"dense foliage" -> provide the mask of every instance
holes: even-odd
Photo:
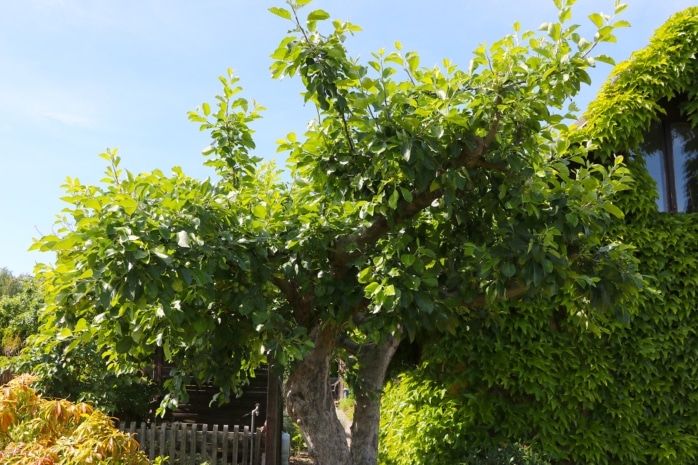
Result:
[[[477,446],[492,446],[519,441],[547,454],[557,463],[631,464],[648,463],[659,464],[694,463],[698,454],[698,432],[695,421],[698,414],[698,349],[695,300],[698,275],[698,215],[659,213],[655,201],[657,190],[635,148],[643,141],[651,123],[663,117],[665,104],[679,101],[685,119],[696,124],[698,66],[693,56],[698,45],[698,8],[691,8],[676,15],[657,31],[649,46],[633,54],[630,60],[619,65],[586,115],[587,123],[571,135],[575,140],[588,141],[598,159],[609,161],[617,154],[629,154],[629,170],[642,188],[621,193],[615,203],[626,213],[623,221],[617,221],[612,234],[635,246],[642,272],[653,277],[654,292],[644,292],[626,304],[616,318],[600,322],[596,332],[581,324],[576,302],[564,298],[541,299],[534,304],[492,307],[455,335],[426,346],[421,370],[408,374],[390,386],[384,404],[385,463],[400,463],[400,455],[412,452],[427,464],[431,457],[459,455]],[[388,446],[399,437],[401,447]]]
[[[26,343],[29,336],[37,333],[39,329],[39,315],[44,304],[42,291],[39,284],[30,276],[20,276],[8,281],[5,286],[6,294],[0,294],[0,327],[2,355],[9,356],[16,355]]]
[[[0,333],[2,337],[2,357],[0,361],[0,371],[8,370],[16,374],[27,373],[34,375],[33,388],[45,396],[80,402],[88,402],[102,411],[125,419],[140,420],[145,419],[153,408],[152,403],[156,393],[156,387],[146,373],[137,367],[123,366],[119,375],[108,369],[95,342],[91,340],[82,340],[70,350],[65,350],[73,343],[64,335],[58,334],[52,350],[44,350],[43,342],[35,340],[40,328],[39,320],[44,306],[44,293],[40,282],[29,276],[13,277],[12,293],[0,297]]]
[[[5,465],[75,465],[92,464],[99,465],[116,464],[145,465],[150,463],[135,440],[127,434],[116,430],[110,417],[86,404],[74,404],[64,400],[49,400],[38,396],[30,386],[31,378],[21,377],[0,388],[0,462]]]
[[[620,305],[633,297],[643,282],[627,245],[608,234],[614,218],[624,215],[612,202],[615,195],[630,188],[631,179],[621,157],[604,166],[587,159],[587,146],[569,143],[567,123],[576,119],[570,100],[589,79],[586,68],[595,64],[590,52],[601,42],[614,40],[614,29],[628,24],[594,14],[595,39],[585,41],[570,22],[572,0],[557,0],[559,21],[546,24],[541,33],[516,31],[490,46],[478,48],[467,72],[445,59],[442,67],[422,68],[415,52],[380,50],[364,63],[349,56],[344,40],[360,28],[347,22],[333,21],[325,10],[310,11],[303,21],[298,15],[309,0],[288,1],[289,8],[271,8],[271,12],[289,22],[292,28],[272,56],[272,77],[300,76],[305,87],[304,101],[316,106],[318,115],[302,138],[289,133],[278,148],[289,153],[291,183],[283,182],[275,167],[251,155],[254,144],[249,123],[259,118],[259,106],[239,96],[238,79],[229,73],[215,105],[204,104],[189,116],[211,134],[213,144],[203,151],[219,176],[216,181],[191,179],[176,167],[168,177],[160,171],[135,175],[121,169],[115,150],[102,155],[110,164],[100,187],[67,180],[65,219],[55,234],[41,238],[34,248],[56,253],[57,263],[40,271],[49,293],[45,340],[50,351],[57,335],[73,347],[94,339],[114,369],[151,361],[158,346],[175,366],[167,406],[175,406],[188,382],[213,383],[221,388],[219,399],[227,399],[257,365],[271,359],[289,370],[285,396],[290,417],[299,425],[317,462],[341,465],[375,464],[381,391],[386,369],[402,338],[442,331],[452,332],[503,300],[560,296],[575,302],[579,320],[590,327],[615,317]],[[350,449],[327,392],[331,361],[338,356],[356,367],[355,408]]]
[[[92,341],[82,342],[68,351],[69,341],[61,341],[52,345],[51,350],[45,350],[41,343],[34,342],[32,337],[29,344],[20,354],[5,361],[4,365],[17,374],[24,373],[32,374],[34,378],[33,388],[46,397],[61,398],[75,402],[86,402],[109,415],[115,416],[124,420],[143,421],[154,417],[155,409],[154,401],[159,392],[159,388],[147,371],[136,366],[122,366],[118,371],[109,369],[97,345]]]
[[[15,276],[10,270],[5,267],[0,268],[0,298],[7,297],[11,297],[20,292],[22,285],[22,281],[28,277],[24,275]]]

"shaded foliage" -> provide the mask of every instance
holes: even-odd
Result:
[[[30,335],[38,333],[39,327],[39,316],[44,304],[42,291],[38,282],[29,276],[22,276],[14,280],[13,291],[0,297],[0,332],[2,336],[2,347],[3,355],[8,356],[16,355],[25,344]]]

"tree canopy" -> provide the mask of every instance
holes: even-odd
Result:
[[[0,297],[11,297],[20,292],[22,288],[22,283],[28,277],[23,275],[18,276],[14,276],[12,272],[5,267],[0,268]]]
[[[287,134],[278,149],[288,153],[288,181],[275,166],[254,156],[253,123],[263,108],[244,97],[232,71],[222,78],[222,93],[189,115],[213,140],[204,152],[218,176],[215,180],[193,180],[176,167],[169,176],[160,171],[137,174],[122,169],[116,150],[102,154],[109,164],[101,186],[90,186],[70,177],[65,185],[67,206],[57,234],[40,238],[33,248],[56,253],[56,263],[41,270],[50,295],[46,323],[73,346],[95,339],[114,368],[150,360],[158,346],[175,366],[167,406],[174,406],[189,382],[215,383],[225,400],[258,364],[269,361],[288,367],[287,410],[301,428],[318,463],[375,463],[380,393],[386,368],[400,341],[423,332],[453,331],[488,309],[493,302],[564,295],[575,301],[581,324],[593,328],[643,284],[628,246],[607,236],[608,228],[624,214],[613,204],[614,194],[629,188],[632,181],[620,157],[605,166],[588,159],[589,146],[569,142],[569,124],[577,118],[571,99],[589,79],[586,69],[595,63],[592,53],[598,43],[614,41],[613,29],[628,24],[610,17],[591,15],[597,34],[585,41],[570,22],[572,0],[557,0],[559,20],[544,25],[539,33],[518,30],[491,45],[479,47],[466,71],[447,60],[432,69],[421,66],[416,52],[380,50],[364,63],[351,57],[343,43],[361,28],[348,22],[333,21],[323,9],[299,16],[310,0],[297,0],[269,10],[290,22],[292,29],[272,55],[272,77],[299,76],[305,87],[304,100],[318,109],[305,135]],[[357,365],[357,403],[350,450],[328,394],[329,365],[335,356],[349,359]]]

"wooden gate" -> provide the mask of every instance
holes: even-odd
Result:
[[[260,427],[253,434],[248,426],[225,426],[188,423],[169,423],[151,424],[131,422],[128,426],[124,421],[118,425],[120,430],[132,434],[140,444],[141,448],[148,456],[152,460],[158,456],[169,457],[168,465],[198,465],[205,462],[209,465],[261,465],[262,459],[264,435]]]

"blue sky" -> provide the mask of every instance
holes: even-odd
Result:
[[[293,130],[301,134],[311,114],[303,105],[298,81],[271,81],[268,57],[289,28],[285,21],[267,12],[269,7],[285,5],[279,0],[4,0],[0,1],[0,239],[0,264],[16,274],[32,272],[35,263],[51,261],[48,255],[27,251],[34,237],[50,233],[63,206],[60,187],[68,176],[93,184],[98,183],[106,167],[98,154],[118,146],[123,168],[136,172],[180,166],[190,176],[205,178],[213,173],[202,165],[201,149],[209,143],[185,115],[220,91],[217,78],[230,67],[241,77],[246,97],[254,98],[267,108],[263,119],[255,125],[259,156],[277,158],[274,142]],[[353,55],[366,56],[382,47],[390,50],[397,39],[405,49],[419,51],[422,65],[433,66],[446,57],[465,69],[477,44],[493,41],[511,32],[511,25],[518,19],[524,29],[536,29],[541,23],[556,18],[552,0],[344,0],[316,0],[307,8],[327,10],[335,18],[358,24],[365,30],[347,43]],[[606,44],[599,51],[620,60],[646,45],[651,35],[672,13],[693,5],[695,0],[625,0],[630,5],[621,17],[631,22],[633,27],[619,31],[617,44]],[[593,12],[613,13],[613,0],[579,0],[572,19],[584,25],[590,37],[592,33],[587,15]],[[585,106],[611,71],[611,66],[600,64],[591,76],[595,83],[579,97],[580,106]]]

